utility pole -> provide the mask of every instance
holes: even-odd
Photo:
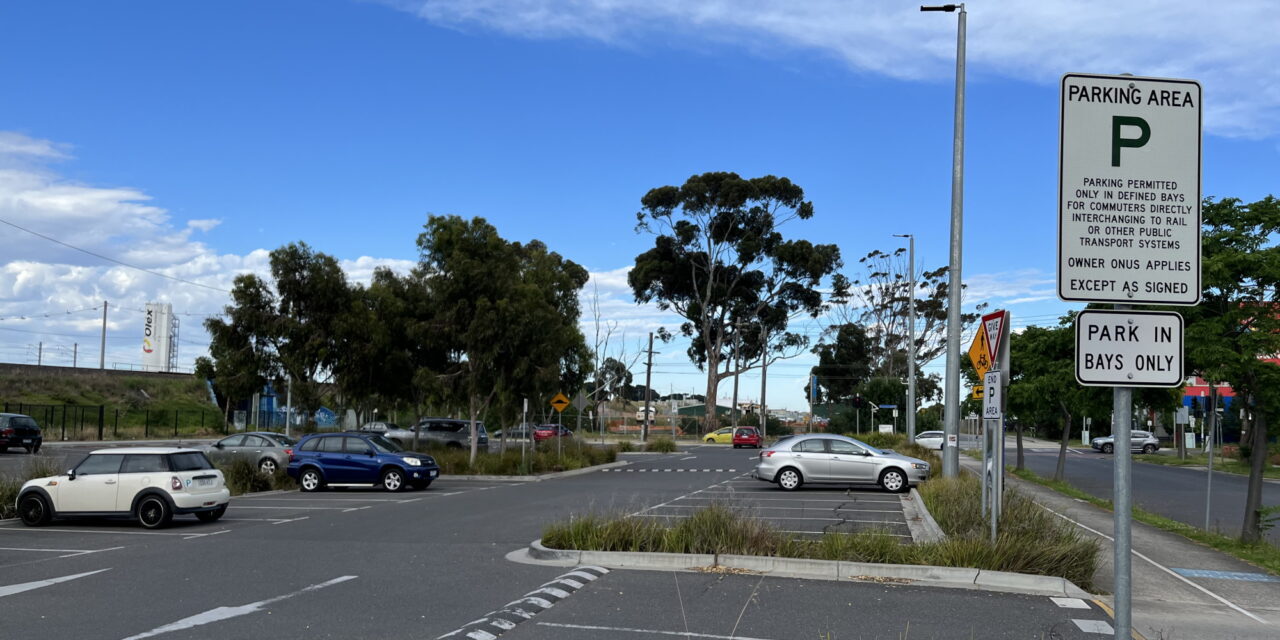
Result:
[[[944,418],[944,437],[943,476],[954,477],[959,474],[959,448],[952,442],[958,442],[960,403],[961,314],[963,207],[964,123],[966,29],[967,15],[964,4],[921,7],[921,11],[933,11],[958,12],[955,100],[954,111],[953,164],[951,199],[950,243],[948,275],[948,307]]]
[[[100,370],[105,369],[105,344],[107,325],[108,301],[103,301],[103,314],[100,344],[100,361],[99,366]]]
[[[651,397],[650,391],[652,367],[653,349],[653,333],[650,331],[648,341],[646,374],[644,411],[641,430],[642,442],[647,442],[649,426],[650,407]]]
[[[42,341],[38,343],[37,362],[38,367],[42,365],[42,359],[43,345]]]
[[[766,393],[767,389],[767,378],[768,336],[767,331],[762,323],[761,328],[762,359],[761,363],[762,377],[761,381],[760,406],[760,418],[759,427],[762,440],[767,436],[767,420],[768,416],[767,409]]]
[[[738,396],[741,365],[740,358],[740,336],[738,332],[739,327],[735,327],[733,361],[735,369],[734,378],[732,409],[731,413],[732,417],[732,426],[736,428],[738,425],[739,417]]]
[[[917,354],[915,332],[915,291],[916,287],[914,249],[914,234],[895,234],[895,237],[904,237],[909,238],[909,272],[910,276],[909,303],[909,331],[908,386],[906,423],[908,442],[914,442],[916,434],[916,358]]]
[[[78,358],[78,343],[73,343],[73,368],[77,368]]]

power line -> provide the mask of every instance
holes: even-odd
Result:
[[[224,293],[230,293],[230,291],[223,289],[169,275],[134,265],[72,245],[57,239],[26,228],[0,218],[0,222],[17,229],[79,252],[113,263],[129,268],[174,281]]]

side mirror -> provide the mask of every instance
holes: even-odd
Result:
[[[375,456],[375,451],[372,449],[366,449],[366,452],[365,452],[367,456],[371,457]]]
[[[224,448],[224,444],[220,442],[214,444],[214,446],[219,449],[220,449]]]
[[[66,473],[68,480],[74,480],[76,477],[76,473],[74,469],[69,469]]]

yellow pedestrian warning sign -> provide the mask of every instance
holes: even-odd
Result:
[[[557,393],[555,397],[550,401],[550,405],[558,412],[563,412],[572,402],[562,393]]]

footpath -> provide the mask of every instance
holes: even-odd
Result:
[[[1280,639],[1280,579],[1257,567],[1177,535],[1134,521],[1132,525],[1132,587],[1133,630],[1149,640],[1203,639],[1228,640]],[[1113,513],[1007,474],[1006,485],[1032,497],[1037,504],[1078,528],[1086,535],[1098,538],[1102,544],[1095,583],[1110,593],[1114,580]],[[981,462],[962,455],[961,466],[975,473],[980,472]],[[1114,603],[1110,595],[1098,595],[1097,599],[1111,607]]]

